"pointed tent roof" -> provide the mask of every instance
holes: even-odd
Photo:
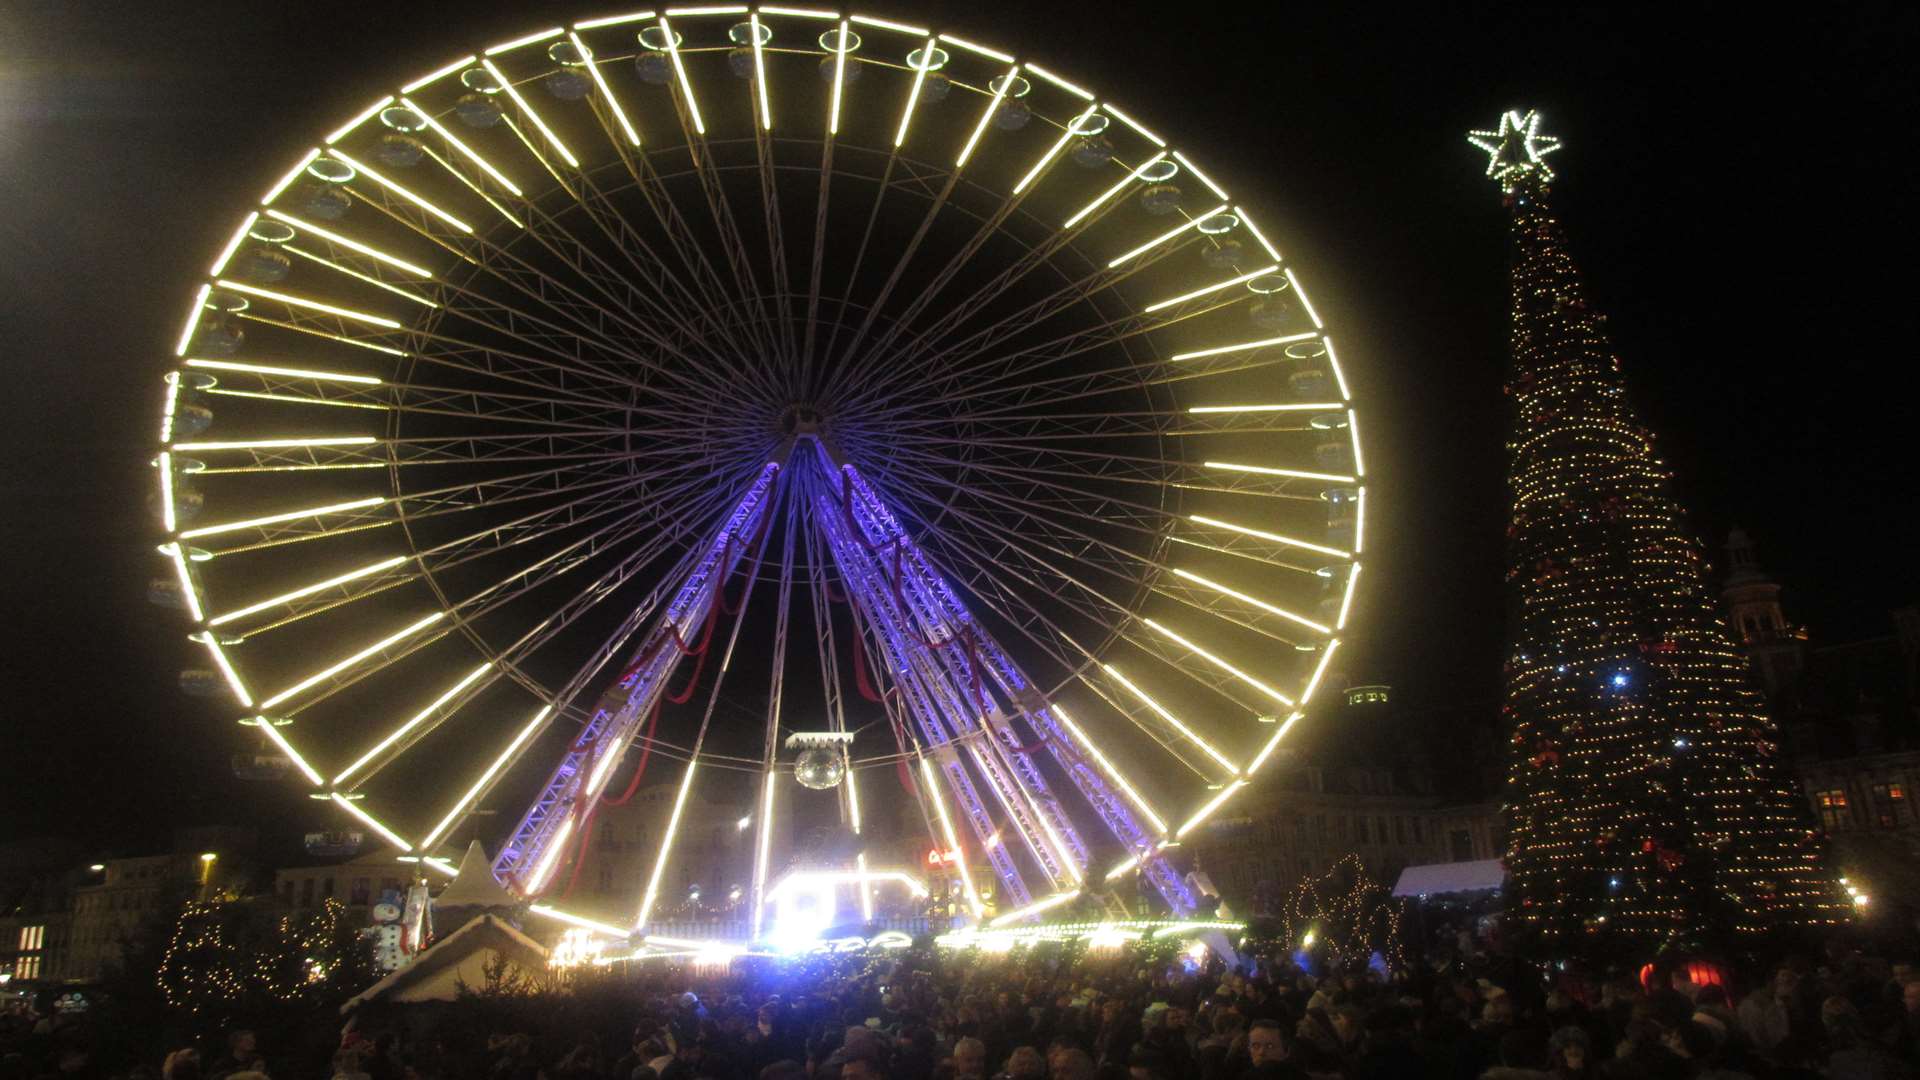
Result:
[[[410,965],[394,971],[339,1007],[344,1016],[367,1002],[384,998],[400,1001],[448,1001],[457,997],[460,984],[478,976],[475,963],[484,964],[488,958],[504,958],[525,973],[544,970],[549,954],[548,950],[503,920],[490,915],[480,915],[418,955]]]
[[[489,859],[477,838],[471,842],[459,866],[454,880],[433,900],[436,908],[474,907],[479,908],[508,908],[517,906],[522,902],[499,883],[493,876]]]

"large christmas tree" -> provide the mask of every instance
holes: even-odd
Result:
[[[1510,631],[1505,710],[1512,729],[1507,791],[1509,924],[1518,939],[1540,952],[1585,951],[1586,945],[1643,954],[1664,943],[1704,944],[1784,925],[1838,920],[1848,910],[1823,864],[1820,842],[1777,754],[1777,734],[1708,588],[1706,562],[1670,489],[1671,476],[1630,404],[1602,317],[1589,304],[1549,198],[1553,174],[1544,159],[1559,143],[1539,133],[1537,113],[1503,115],[1497,131],[1472,133],[1469,140],[1487,152],[1511,216],[1511,397],[1509,571]]]

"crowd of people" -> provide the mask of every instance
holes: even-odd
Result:
[[[1136,954],[943,954],[915,950],[874,958],[842,958],[791,965],[739,962],[726,973],[664,967],[607,975],[598,989],[621,994],[620,1023],[592,1031],[570,1023],[514,1024],[512,1002],[493,1002],[485,1030],[460,1021],[462,1001],[434,1010],[359,1014],[349,1022],[332,1060],[283,1060],[248,1031],[233,1031],[215,1047],[178,1047],[161,1061],[113,1074],[131,1080],[670,1080],[1167,1080],[1456,1078],[1460,1080],[1733,1078],[1861,1080],[1920,1076],[1920,975],[1911,964],[1834,949],[1829,956],[1784,961],[1743,990],[1717,967],[1682,964],[1646,985],[1635,976],[1587,982],[1550,970],[1445,962],[1384,976],[1376,969],[1316,977],[1284,957],[1199,963],[1182,954],[1146,962]],[[0,1080],[106,1077],[80,1044],[16,1015],[0,1028]]]

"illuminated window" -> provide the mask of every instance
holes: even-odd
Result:
[[[15,978],[22,980],[32,980],[39,977],[41,958],[37,955],[20,957],[15,963]]]
[[[1876,823],[1879,828],[1889,829],[1896,828],[1902,824],[1907,812],[1904,785],[1897,783],[1873,784],[1871,792]]]
[[[1841,789],[1830,789],[1816,792],[1815,799],[1823,826],[1830,832],[1845,828],[1848,823],[1848,801],[1845,791]]]
[[[45,927],[41,925],[22,926],[19,932],[18,947],[19,951],[26,952],[40,951],[43,947]]]

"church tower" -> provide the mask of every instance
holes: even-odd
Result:
[[[1744,530],[1736,526],[1725,541],[1729,570],[1721,592],[1730,625],[1751,659],[1756,676],[1771,702],[1792,685],[1804,667],[1805,628],[1788,623],[1779,599],[1782,587],[1760,567],[1754,543]]]

